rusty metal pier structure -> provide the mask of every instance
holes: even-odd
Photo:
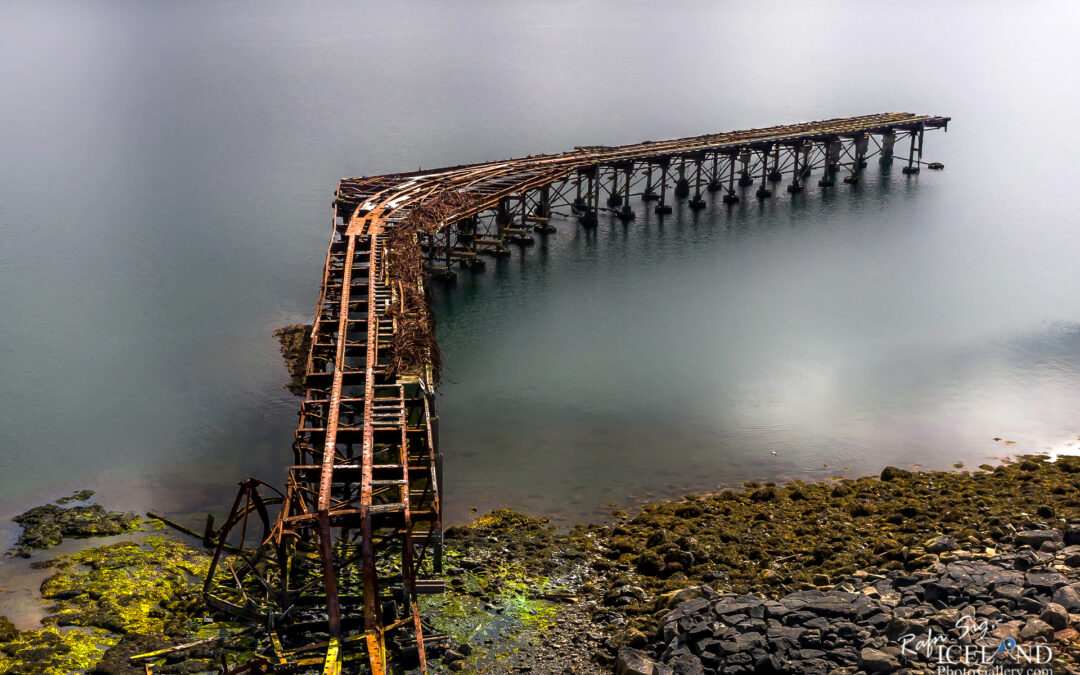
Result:
[[[769,200],[780,183],[792,194],[802,192],[816,174],[819,189],[835,189],[837,180],[856,184],[871,158],[886,165],[898,159],[909,176],[927,165],[922,160],[925,131],[946,128],[950,117],[886,113],[619,146],[583,146],[569,152],[387,175],[342,179],[335,194],[333,224],[307,362],[306,389],[284,491],[252,479],[244,482],[225,524],[216,533],[208,522],[206,539],[218,545],[203,593],[209,605],[259,625],[267,634],[266,648],[258,656],[228,672],[388,672],[402,662],[426,672],[426,646],[441,639],[422,622],[417,599],[421,593],[442,591],[441,462],[435,401],[439,361],[422,292],[428,275],[450,280],[458,269],[482,270],[485,256],[510,256],[510,245],[533,243],[532,232],[553,233],[552,216],[564,209],[586,227],[596,227],[603,211],[627,224],[635,219],[631,196],[663,217],[680,198],[694,211],[706,207],[708,193],[719,193],[727,205],[749,197]]]

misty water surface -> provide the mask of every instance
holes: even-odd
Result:
[[[903,10],[817,1],[788,6],[702,2],[385,3],[264,1],[163,3],[48,0],[4,3],[0,11],[0,418],[0,519],[76,488],[93,487],[110,507],[194,514],[224,507],[242,477],[283,478],[298,402],[288,392],[272,329],[312,317],[330,225],[330,200],[339,177],[799,121],[894,110],[952,115],[949,132],[927,134],[927,157],[948,167],[910,179],[872,164],[862,185],[725,207],[716,201],[696,216],[679,206],[663,223],[646,216],[627,226],[605,220],[594,234],[562,221],[556,236],[435,298],[447,377],[441,401],[446,507],[451,521],[500,504],[582,521],[605,502],[657,498],[744,480],[875,473],[885,464],[943,467],[1012,451],[1064,446],[1080,433],[1079,137],[1070,130],[1080,99],[1071,67],[1080,61],[1072,2],[1032,5],[907,3]]]

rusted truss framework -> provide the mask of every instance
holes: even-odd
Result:
[[[772,198],[776,185],[784,182],[789,193],[801,192],[816,171],[818,187],[831,188],[839,181],[855,184],[871,158],[889,164],[897,154],[904,162],[903,173],[916,174],[922,165],[923,140],[926,129],[947,128],[949,117],[888,113],[621,146],[582,146],[572,152],[341,181],[337,194],[338,212],[352,215],[366,212],[383,202],[407,209],[411,198],[404,195],[457,191],[479,197],[474,207],[448,220],[442,229],[425,236],[426,263],[433,272],[449,275],[453,265],[474,269],[485,265],[481,255],[507,256],[510,243],[530,244],[533,231],[553,232],[549,219],[556,209],[567,209],[586,226],[594,226],[605,210],[626,222],[636,217],[629,200],[636,195],[659,215],[670,213],[675,198],[686,198],[689,209],[703,209],[707,192],[722,192],[724,203],[736,203],[756,184],[753,194],[760,199]]]
[[[424,283],[391,267],[387,236],[418,204],[451,192],[469,197],[437,223],[416,232],[429,271],[449,275],[454,264],[471,269],[484,265],[480,254],[509,255],[508,243],[530,244],[530,230],[554,232],[549,220],[557,208],[566,208],[586,226],[594,226],[604,209],[627,222],[636,217],[629,200],[635,195],[661,215],[670,212],[674,198],[687,198],[689,209],[703,208],[707,192],[722,192],[725,203],[736,203],[753,185],[756,198],[768,199],[779,182],[792,194],[801,191],[816,171],[820,188],[832,188],[838,178],[854,184],[871,157],[887,165],[899,154],[908,175],[920,171],[925,130],[946,128],[949,117],[888,113],[621,146],[590,146],[563,153],[340,181],[335,195],[333,235],[327,254],[307,370],[307,393],[301,408],[284,494],[254,480],[244,482],[232,511],[216,538],[220,542],[204,591],[209,604],[264,626],[269,640],[262,654],[230,672],[385,672],[392,668],[391,653],[426,670],[426,646],[441,637],[423,629],[417,602],[418,593],[441,591],[440,465],[432,367],[429,363],[401,373],[389,368],[394,339],[400,328],[391,310],[405,285]]]

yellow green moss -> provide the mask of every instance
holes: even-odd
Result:
[[[118,633],[156,634],[177,632],[186,617],[184,596],[191,596],[197,591],[208,566],[208,559],[180,543],[152,536],[143,542],[122,542],[59,558],[54,564],[58,572],[44,581],[41,587],[42,597],[56,601],[47,620],[58,625],[92,626]]]
[[[0,672],[10,675],[68,675],[88,670],[100,660],[106,649],[118,641],[117,637],[104,630],[95,628],[78,628],[58,629],[53,626],[41,629],[24,631],[13,640],[3,645],[0,654]]]

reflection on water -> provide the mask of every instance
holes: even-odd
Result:
[[[980,296],[960,297],[949,278],[956,270],[935,266],[958,224],[917,217],[927,206],[919,184],[887,175],[868,185],[824,199],[819,195],[761,206],[744,202],[730,211],[719,200],[702,215],[688,210],[662,222],[650,215],[626,227],[614,219],[592,234],[569,222],[536,249],[479,276],[463,276],[457,288],[436,292],[440,342],[448,366],[441,411],[451,516],[464,517],[467,508],[514,504],[572,521],[608,502],[640,501],[755,479],[817,478],[874,473],[887,464],[947,468],[958,461],[977,466],[989,455],[1042,450],[1079,429],[1071,413],[1080,403],[1080,323],[1040,320],[1058,310],[1037,300],[1007,316],[980,310]],[[932,176],[920,180],[945,190],[950,177]],[[1004,434],[1018,443],[1005,449],[990,439]]]

